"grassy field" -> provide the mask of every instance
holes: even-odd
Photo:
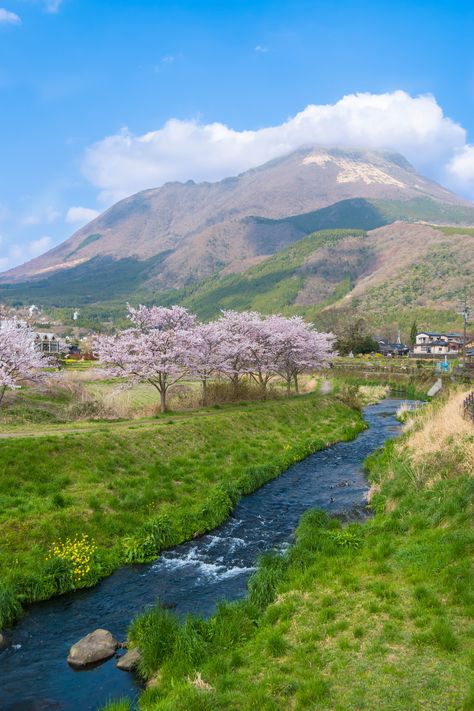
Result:
[[[51,426],[43,436],[14,437],[0,442],[0,628],[16,617],[23,602],[46,598],[65,591],[92,584],[115,568],[128,562],[143,562],[154,558],[162,548],[176,544],[213,528],[227,517],[241,494],[250,492],[308,454],[333,442],[354,437],[364,426],[360,415],[336,398],[311,394],[285,400],[241,404],[180,415],[171,414],[155,419],[114,423],[82,423],[83,432],[76,424]],[[30,430],[38,435],[38,427]]]
[[[407,423],[407,432],[401,440],[392,442],[368,460],[375,516],[368,522],[344,528],[321,512],[309,512],[300,523],[295,546],[284,556],[267,556],[250,583],[247,599],[222,606],[210,621],[189,618],[180,626],[168,611],[155,608],[133,622],[129,637],[142,651],[141,673],[153,681],[139,702],[142,711],[295,710],[311,709],[415,711],[429,709],[469,711],[474,708],[474,527],[474,427],[460,418],[462,392],[447,401],[430,405]],[[127,710],[127,702],[108,705],[108,711]]]

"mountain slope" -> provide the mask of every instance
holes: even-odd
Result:
[[[308,147],[232,178],[213,183],[169,183],[160,188],[144,191],[119,202],[50,252],[2,275],[1,282],[6,283],[45,279],[50,287],[59,273],[73,273],[78,267],[83,275],[90,264],[96,273],[102,263],[104,274],[119,267],[123,259],[143,266],[140,279],[145,288],[166,289],[190,284],[229,265],[234,269],[241,269],[254,260],[274,253],[314,229],[329,226],[359,226],[362,212],[367,212],[367,228],[373,228],[398,218],[474,224],[474,206],[418,174],[402,156],[383,151],[330,149]],[[331,205],[339,204],[331,218]],[[311,215],[326,208],[327,214]]]
[[[345,311],[355,311],[369,318],[374,325],[385,327],[389,324],[410,325],[417,317],[420,325],[435,327],[460,324],[456,312],[459,301],[468,290],[467,298],[474,299],[474,229],[437,227],[397,222],[368,232],[357,230],[328,230],[314,233],[241,273],[212,277],[199,284],[190,294],[182,295],[181,302],[204,318],[211,318],[222,308],[255,309],[267,312],[303,313],[321,323],[327,323]]]

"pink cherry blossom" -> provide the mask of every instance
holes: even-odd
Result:
[[[49,358],[35,348],[35,333],[26,325],[15,319],[7,319],[1,322],[0,333],[0,405],[3,399],[6,389],[18,389],[22,380],[41,380],[44,376],[43,369],[50,364]]]
[[[223,363],[223,352],[222,348],[224,335],[221,326],[217,321],[205,324],[201,324],[188,332],[188,348],[184,356],[185,363],[189,373],[197,378],[201,381],[202,389],[202,405],[207,406],[207,388],[209,380],[212,376],[221,372]]]
[[[209,379],[218,374],[229,378],[236,391],[242,379],[249,376],[259,384],[265,398],[268,384],[272,378],[279,376],[285,380],[289,394],[293,383],[298,393],[298,377],[301,373],[311,371],[324,365],[331,356],[334,338],[332,334],[320,333],[298,316],[287,318],[281,315],[263,316],[256,312],[223,311],[216,321],[206,324],[198,324],[195,316],[182,307],[141,306],[135,308],[128,306],[128,316],[133,326],[115,335],[98,336],[95,343],[95,351],[110,375],[128,378],[130,382],[147,381],[159,390],[162,413],[166,410],[168,389],[186,375],[196,376],[202,382],[203,404],[207,404],[207,388]]]
[[[175,306],[169,308],[140,306],[136,309],[128,307],[129,317],[134,326],[115,335],[103,335],[96,338],[94,348],[99,360],[106,365],[108,374],[115,377],[125,376],[132,382],[148,381],[160,392],[160,410],[165,413],[167,406],[168,389],[186,375],[185,358],[190,342],[190,332],[196,320],[183,307]]]

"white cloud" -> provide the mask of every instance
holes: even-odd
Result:
[[[64,0],[45,0],[45,10],[47,13],[54,14],[58,12],[63,1]]]
[[[333,104],[309,106],[280,125],[254,130],[237,131],[221,123],[202,124],[195,120],[170,119],[160,129],[141,135],[135,135],[125,128],[119,133],[105,138],[88,149],[83,162],[83,174],[101,191],[100,198],[106,204],[139,190],[160,185],[169,180],[215,180],[234,175],[308,144],[355,146],[392,149],[400,152],[423,173],[469,193],[469,181],[463,183],[462,176],[464,160],[471,165],[472,155],[466,152],[466,132],[464,128],[445,115],[433,95],[424,95],[413,97],[402,90],[390,93],[378,94],[363,93],[348,95]],[[458,161],[451,165],[454,156],[458,156]]]
[[[170,64],[174,62],[175,61],[175,57],[172,55],[167,55],[163,57],[162,56],[161,62],[166,64]]]
[[[50,248],[52,244],[52,238],[48,236],[44,236],[40,238],[32,241],[28,244],[28,251],[32,257],[38,256],[42,254]]]
[[[4,24],[17,25],[21,24],[21,18],[16,14],[3,8],[0,8],[0,24]]]
[[[453,186],[460,190],[465,191],[474,197],[474,144],[467,144],[456,151],[454,156],[449,162],[447,166],[447,172],[451,179]]]
[[[257,45],[254,49],[255,52],[260,53],[267,53],[269,50],[269,48],[265,46],[259,45]]]
[[[25,248],[22,246],[17,244],[13,244],[9,249],[8,253],[8,257],[13,261],[19,260],[21,257],[25,255]]]
[[[6,206],[1,203],[0,204],[0,222],[6,221],[10,216],[10,211]]]
[[[11,244],[7,250],[2,250],[4,253],[0,260],[0,271],[2,271],[13,267],[20,263],[22,263],[28,259],[29,257],[28,249],[17,244]]]
[[[54,207],[48,207],[35,214],[31,214],[24,217],[21,221],[23,225],[29,226],[41,224],[52,224],[60,217],[60,213]]]
[[[14,267],[42,254],[52,246],[52,238],[48,236],[44,236],[38,239],[33,240],[25,244],[19,244],[15,243],[11,244],[0,259],[0,272]]]
[[[81,226],[87,223],[97,217],[100,213],[95,209],[78,206],[76,207],[70,207],[67,212],[65,219],[67,223],[72,224],[80,225]]]

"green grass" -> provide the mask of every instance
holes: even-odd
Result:
[[[474,481],[461,460],[462,450],[436,454],[439,479],[428,486],[421,485],[405,449],[391,442],[366,462],[370,479],[382,486],[373,501],[375,516],[365,524],[352,524],[345,528],[322,512],[308,512],[299,523],[295,545],[283,556],[267,556],[250,582],[247,599],[221,606],[211,620],[189,619],[173,631],[167,653],[146,652],[146,666],[141,671],[147,678],[159,672],[155,685],[141,696],[140,711],[233,710],[237,711],[317,709],[406,711],[472,709],[474,701],[474,575],[472,564],[474,545]],[[134,644],[145,647],[148,631],[139,617],[130,629]]]
[[[447,235],[465,235],[469,236],[474,237],[474,227],[450,226],[436,226],[436,230],[437,229]]]
[[[297,398],[259,403],[248,403],[180,416],[172,414],[155,420],[86,424],[83,431],[74,432],[75,424],[69,427],[71,433],[51,429],[51,435],[0,440],[0,628],[17,615],[19,603],[48,597],[75,587],[94,584],[99,578],[127,562],[141,562],[153,559],[162,548],[174,545],[215,527],[228,516],[240,495],[250,492],[287,468],[290,464],[335,441],[352,438],[364,426],[360,415],[336,399],[309,395]],[[86,533],[99,547],[90,562],[90,570],[82,580],[75,580],[68,564],[55,558],[48,560],[48,550],[55,541],[79,537]]]

